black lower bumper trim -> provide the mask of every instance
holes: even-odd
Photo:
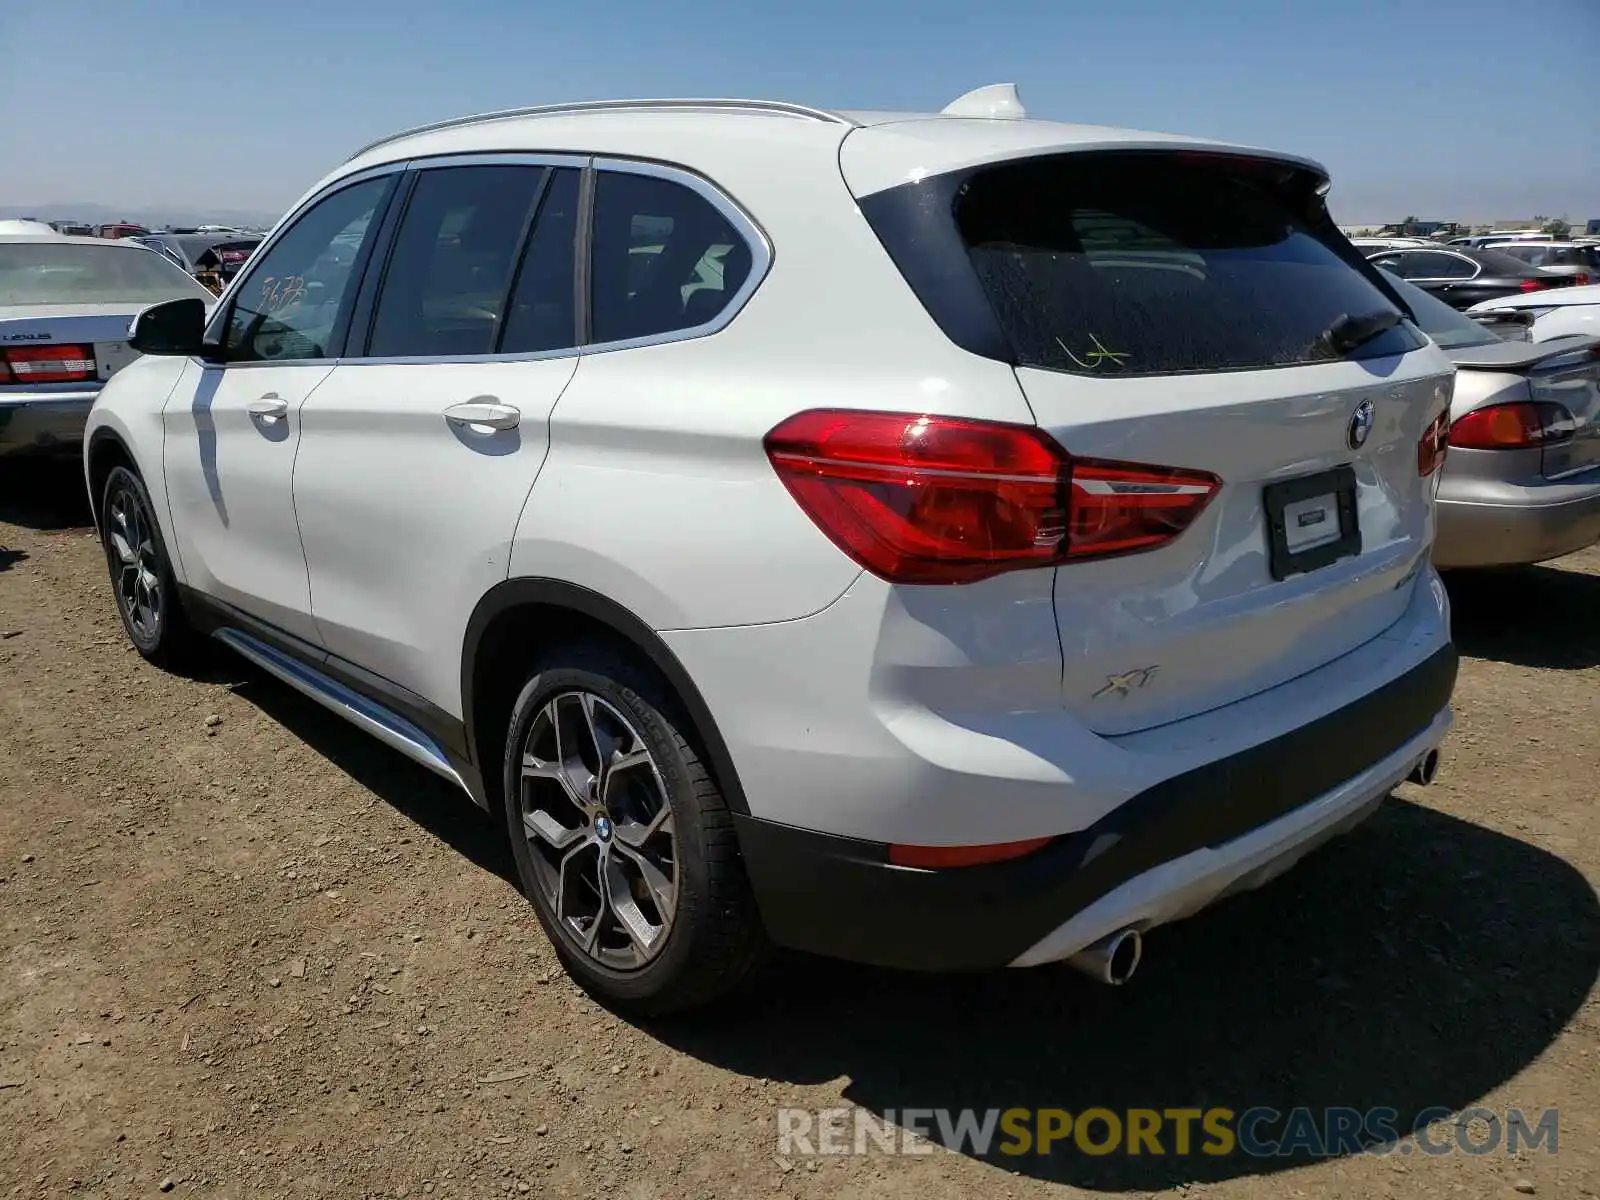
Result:
[[[744,856],[768,932],[779,945],[881,966],[935,970],[984,969],[1006,965],[1080,910],[1128,880],[1160,864],[1201,848],[1222,845],[1303,806],[1390,755],[1426,729],[1449,703],[1457,671],[1457,651],[1449,645],[1400,677],[1342,709],[1258,746],[1173,777],[1133,797],[1088,829],[1062,837],[1027,858],[986,866],[930,871],[890,865],[885,844],[826,835],[749,817],[736,817]]]

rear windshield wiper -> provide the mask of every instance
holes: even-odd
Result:
[[[1404,317],[1394,309],[1357,315],[1343,314],[1337,319],[1314,340],[1313,347],[1325,348],[1336,354],[1345,354],[1372,340],[1398,324]]]

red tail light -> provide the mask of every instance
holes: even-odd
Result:
[[[1574,274],[1573,281],[1575,286],[1586,286],[1590,284],[1591,278],[1587,272],[1580,271]]]
[[[15,383],[53,383],[89,380],[95,377],[96,366],[92,347],[83,345],[54,344],[37,346],[6,348],[4,358]]]
[[[1202,472],[1073,458],[1044,432],[1032,427],[903,413],[812,410],[786,420],[768,434],[764,446],[780,478],[807,514],[843,551],[876,575],[895,583],[965,583],[1015,569],[1048,565],[1070,559],[1142,551],[1171,540],[1187,528],[1221,486],[1220,479]]]
[[[1561,441],[1573,435],[1574,425],[1573,415],[1561,405],[1548,402],[1517,402],[1485,407],[1469,413],[1456,422],[1448,434],[1451,446],[1467,449],[1527,449]]]
[[[1426,428],[1417,445],[1417,463],[1419,476],[1427,478],[1442,466],[1448,450],[1450,427],[1448,408]]]
[[[1530,293],[1546,289],[1551,286],[1550,282],[1544,279],[1530,278],[1522,281],[1519,285],[1519,291],[1523,293]]]

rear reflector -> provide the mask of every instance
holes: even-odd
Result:
[[[1481,408],[1465,415],[1452,426],[1448,439],[1452,446],[1465,449],[1529,449],[1565,440],[1573,435],[1575,427],[1573,415],[1563,406],[1548,402],[1517,402]]]
[[[1033,427],[916,414],[812,409],[782,422],[764,439],[768,456],[783,483],[819,528],[855,561],[889,582],[935,584],[968,583],[1006,571],[1155,548],[1184,532],[1222,484],[1205,472],[1073,458],[1043,431]]]
[[[63,344],[7,348],[4,352],[4,358],[15,383],[54,383],[86,380],[94,378],[96,369],[92,346]]]
[[[928,869],[939,869],[982,865],[1015,859],[1031,853],[1052,841],[1049,836],[1019,841],[975,846],[927,846],[894,844],[889,847],[889,862],[895,865]]]

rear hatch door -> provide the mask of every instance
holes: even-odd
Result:
[[[998,329],[989,342],[1006,350],[1037,421],[1074,457],[1211,473],[1222,485],[1190,525],[1152,550],[1067,562],[1056,570],[1054,600],[1063,655],[1063,704],[1099,734],[1125,734],[1219,707],[1314,669],[1378,635],[1401,616],[1432,539],[1434,478],[1419,473],[1418,440],[1448,408],[1452,367],[1407,317],[1395,294],[1332,227],[1305,164],[1266,157],[1140,147],[1132,151],[1042,154],[974,167],[945,192],[963,252]],[[947,334],[956,324],[944,316],[963,281],[952,267],[928,287],[911,262],[937,239],[930,230],[914,245],[886,244]],[[1068,542],[1085,532],[1074,527],[1089,475],[1075,466]],[[868,220],[892,206],[869,200]],[[965,328],[983,324],[968,311]]]

